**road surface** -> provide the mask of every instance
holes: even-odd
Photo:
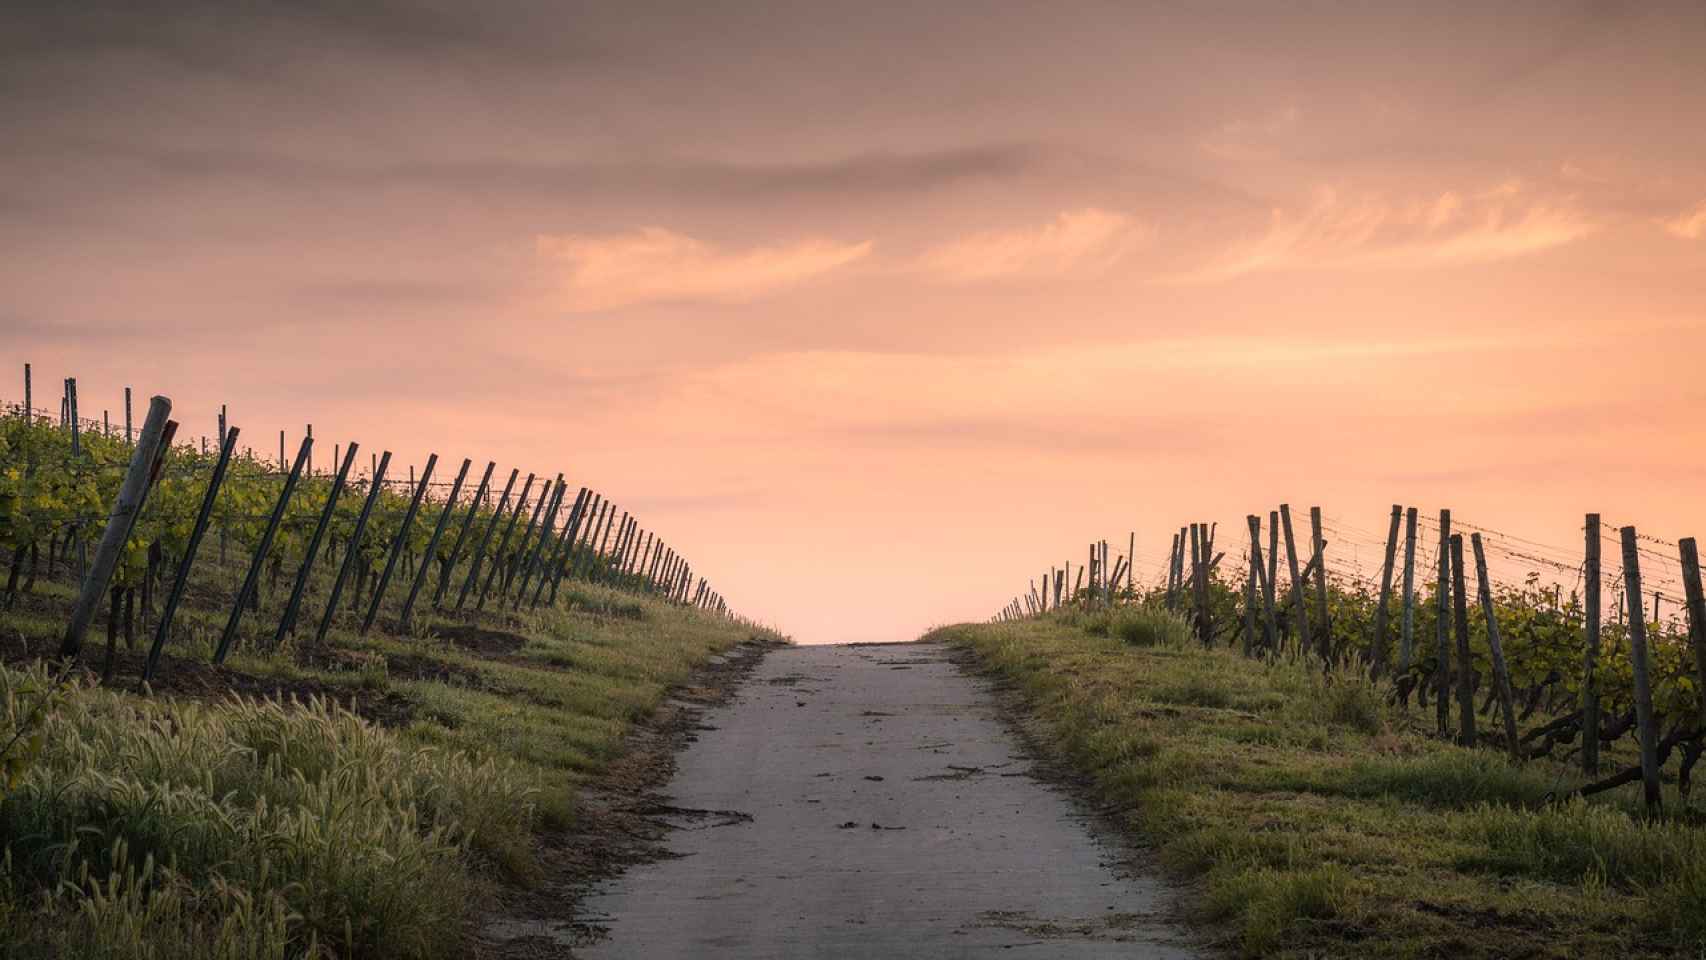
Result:
[[[581,921],[608,929],[607,939],[574,950],[585,958],[804,958],[905,957],[1180,958],[1197,956],[1184,935],[1161,918],[1166,892],[1162,882],[1120,864],[1117,851],[1097,839],[1086,816],[1065,794],[1033,777],[1020,745],[999,720],[987,685],[960,672],[940,644],[789,647],[770,652],[731,702],[705,715],[706,728],[684,754],[666,792],[680,828],[668,837],[673,857],[633,868],[583,899]]]

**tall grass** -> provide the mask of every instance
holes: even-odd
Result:
[[[535,786],[506,766],[474,762],[462,754],[406,746],[391,734],[322,699],[287,705],[234,698],[216,706],[143,701],[96,689],[75,689],[41,722],[39,754],[0,800],[0,892],[13,909],[0,914],[0,932],[11,955],[126,957],[314,956],[328,946],[343,956],[432,958],[452,955],[459,947],[459,926],[476,893],[467,864],[503,862],[531,831]],[[13,689],[43,682],[39,668],[27,674],[0,667],[0,702],[14,702]]]

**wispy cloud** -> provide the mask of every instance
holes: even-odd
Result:
[[[662,227],[648,227],[622,233],[597,235],[579,234],[541,235],[536,238],[536,253],[553,267],[561,270],[560,282],[566,308],[581,313],[651,302],[744,303],[821,277],[867,256],[873,247],[870,241],[849,244],[822,240],[803,241],[790,245],[728,250]]]
[[[1706,236],[1706,200],[1696,206],[1674,217],[1661,220],[1661,224],[1666,231],[1677,237],[1692,240]]]
[[[1334,188],[1319,188],[1309,205],[1299,210],[1273,208],[1265,231],[1254,240],[1235,245],[1205,266],[1176,279],[1212,281],[1263,270],[1369,266],[1416,267],[1490,261],[1527,255],[1565,245],[1594,231],[1599,226],[1568,198],[1542,198],[1514,180],[1482,192],[1468,194],[1452,191],[1404,201],[1378,195],[1353,196]]]
[[[1128,215],[1094,208],[1064,212],[1039,228],[981,232],[965,235],[925,251],[918,260],[920,270],[949,281],[963,283],[1021,277],[1056,277],[1078,269],[1093,269],[1106,266],[1148,235],[1148,230]]]

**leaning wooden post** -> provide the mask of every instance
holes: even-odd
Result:
[[[1461,534],[1453,534],[1450,539],[1450,562],[1452,570],[1453,615],[1458,665],[1457,695],[1460,719],[1457,742],[1462,746],[1473,747],[1476,741],[1473,676],[1470,668],[1472,661],[1470,643],[1463,546]],[[1441,701],[1446,699],[1443,689],[1440,696]]]
[[[1168,561],[1166,586],[1164,596],[1164,601],[1168,610],[1173,609],[1175,596],[1177,558],[1180,550],[1181,539],[1178,534],[1173,534]]]
[[[1590,775],[1598,774],[1600,715],[1600,703],[1597,670],[1601,641],[1601,547],[1600,514],[1588,513],[1585,524],[1584,600],[1584,623],[1585,641],[1582,698],[1583,725],[1582,760],[1584,773]]]
[[[179,604],[183,596],[198,548],[207,528],[225,474],[236,445],[238,429],[231,426],[226,435],[183,554],[180,558],[175,578],[166,599],[144,667],[142,678],[144,683],[152,681]]]
[[[1135,560],[1135,530],[1128,532],[1128,563],[1126,571],[1126,590],[1135,596],[1135,582],[1134,578]]]
[[[581,556],[574,572],[583,579],[591,579],[598,555],[600,539],[605,534],[614,509],[613,503],[606,499],[599,506],[598,512],[594,516],[592,525],[588,530],[588,535],[582,545]]]
[[[583,577],[589,563],[589,557],[598,532],[602,525],[610,503],[600,494],[595,492],[587,512],[587,520],[573,548],[573,554],[567,568],[565,576]]]
[[[1272,568],[1271,562],[1264,564],[1260,541],[1260,518],[1256,515],[1248,515],[1247,520],[1252,536],[1252,549],[1262,597],[1264,619],[1263,624],[1263,644],[1265,649],[1270,652],[1274,651],[1277,641],[1275,603],[1276,597],[1275,586],[1269,573]]]
[[[536,475],[530,472],[517,500],[497,549],[492,553],[490,570],[477,598],[476,610],[482,610],[485,600],[495,578],[499,576],[506,552],[513,537],[520,516],[527,506],[527,498]],[[535,505],[535,515],[545,498],[542,490],[539,504]]]
[[[616,529],[616,522],[607,522],[595,550],[595,559],[608,564],[610,541]],[[596,579],[600,580],[604,579],[595,563],[592,571]],[[615,508],[612,504],[609,513],[609,520],[614,520]],[[621,521],[625,525],[627,518],[627,511],[623,510]]]
[[[1398,670],[1399,675],[1408,674],[1413,660],[1414,613],[1414,579],[1418,513],[1417,508],[1411,507],[1406,510],[1406,531],[1402,585],[1403,593],[1401,607],[1400,642]]]
[[[285,608],[276,626],[273,641],[274,648],[280,646],[288,633],[294,630],[302,601],[312,570],[326,531],[329,527],[359,445],[353,442],[344,454],[343,462],[328,490],[327,499],[308,543]]]
[[[142,441],[133,452],[126,474],[111,510],[92,564],[85,575],[62,642],[60,657],[74,659],[79,655],[83,639],[100,602],[105,596],[113,573],[145,502],[151,480],[151,475],[171,409],[171,400],[156,395],[151,399],[150,410],[143,428]]]
[[[1317,620],[1319,624],[1320,638],[1320,653],[1324,662],[1331,663],[1335,653],[1328,604],[1326,559],[1324,554],[1327,544],[1323,536],[1322,512],[1320,507],[1311,507],[1310,512],[1314,561],[1317,565],[1316,586]]]
[[[560,581],[565,576],[579,527],[584,522],[586,507],[593,495],[589,488],[582,486],[563,529],[560,547],[551,561],[549,570],[550,602],[554,605]],[[532,600],[532,606],[537,608],[543,596],[545,580],[542,580]]]
[[[1402,511],[1401,506],[1396,504],[1392,506],[1388,536],[1384,553],[1378,604],[1375,612],[1372,651],[1371,678],[1378,679],[1385,670],[1389,614],[1388,610],[1394,570],[1397,543]]]
[[[556,516],[561,507],[561,502],[566,493],[566,485],[563,479],[563,474],[559,472],[553,485],[550,499],[543,516],[543,524],[522,568],[519,584],[512,601],[512,609],[519,609],[521,603],[525,597],[536,568],[540,567],[547,545],[555,546],[553,535]]]
[[[1436,655],[1437,667],[1435,688],[1438,731],[1442,737],[1449,734],[1450,694],[1449,684],[1450,668],[1450,561],[1449,544],[1451,535],[1450,510],[1441,508],[1439,515],[1439,552],[1436,600]]]
[[[361,636],[367,634],[376,619],[380,604],[413,526],[420,504],[429,485],[437,460],[437,453],[431,453],[426,463],[389,553],[380,578],[373,591],[368,611],[360,629]]]
[[[1697,545],[1695,539],[1691,537],[1679,540],[1679,550],[1685,588],[1685,609],[1690,642],[1696,664],[1696,691],[1702,702],[1699,707],[1701,719],[1706,723],[1706,597],[1703,597]]]
[[[497,527],[500,523],[508,506],[510,494],[519,475],[519,468],[512,468],[512,472],[497,505],[485,527],[483,535],[471,558],[469,571],[460,590],[455,608],[459,612],[464,606],[467,598],[478,578],[483,558]]]
[[[333,582],[330,595],[314,639],[317,645],[323,643],[337,612],[337,607],[343,586],[355,565],[367,523],[384,487],[384,478],[391,456],[391,451],[384,451],[374,466],[369,493],[357,518],[344,552],[343,561]],[[301,468],[300,459],[295,468]]]
[[[1301,575],[1289,505],[1282,503],[1279,510],[1286,549],[1291,581],[1288,602],[1295,611],[1299,628],[1299,653],[1306,656],[1310,650],[1312,641],[1305,595],[1305,584]]]
[[[1479,593],[1487,628],[1490,657],[1498,696],[1501,703],[1507,743],[1513,760],[1521,763],[1523,755],[1517,732],[1513,693],[1498,631],[1496,607],[1480,534],[1473,532],[1471,540],[1477,564]],[[1656,790],[1656,774],[1655,770],[1653,784]]]
[[[313,440],[305,437],[294,468],[286,474],[279,498],[269,518],[242,585],[236,597],[229,617],[213,657],[213,663],[222,664],[228,655],[235,640],[245,605],[255,589],[265,559],[299,478],[300,469]]]
[[[1257,581],[1260,575],[1259,560],[1259,533],[1256,527],[1255,516],[1248,517],[1251,522],[1251,547],[1248,557],[1249,562],[1246,574],[1246,585],[1244,594],[1245,619],[1242,643],[1242,653],[1247,657],[1251,655],[1254,645],[1254,636],[1256,628],[1256,602],[1258,590]]]
[[[435,611],[440,608],[454,570],[478,512],[487,495],[492,474],[495,468],[495,462],[489,461],[481,480],[459,527],[459,531],[446,562],[442,565],[440,575],[431,604]]]
[[[421,559],[421,564],[401,609],[398,624],[399,632],[408,632],[412,608],[426,580],[439,543],[454,509],[455,505],[472,463],[471,459],[465,458],[442,509]]]

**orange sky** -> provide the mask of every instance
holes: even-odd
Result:
[[[1051,560],[1078,559],[1086,539],[1138,531],[1141,575],[1159,567],[1171,528],[1196,517],[1232,523],[1287,499],[1381,532],[1391,502],[1452,507],[1460,518],[1570,548],[1586,509],[1670,538],[1705,532],[1701,358],[1706,355],[1706,6],[1614,3],[1396,4],[846,4],[506,4],[471,15],[450,4],[294,5],[249,9],[191,3],[0,12],[0,325],[6,370],[33,361],[40,385],[77,375],[86,410],[116,405],[123,385],[171,394],[188,432],[211,431],[220,401],[253,438],[311,422],[326,441],[353,438],[418,464],[429,451],[555,474],[608,491],[696,561],[735,606],[807,641],[908,639],[933,623],[985,616]]]

